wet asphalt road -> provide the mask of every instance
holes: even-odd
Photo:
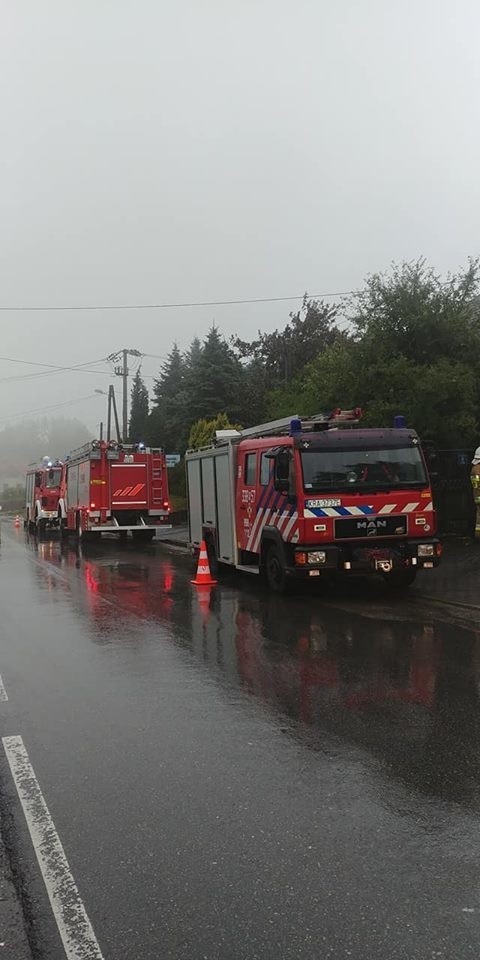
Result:
[[[1,734],[22,736],[106,960],[271,960],[477,958],[480,950],[480,767],[479,724],[480,634],[470,627],[438,619],[442,614],[416,603],[391,602],[377,587],[321,601],[313,590],[285,600],[270,597],[256,581],[231,577],[201,600],[189,583],[190,559],[155,547],[123,549],[112,543],[78,553],[55,542],[36,544],[4,525],[0,555],[0,671],[10,700],[0,704]],[[0,776],[3,823],[38,957],[65,960],[8,765],[1,751]]]

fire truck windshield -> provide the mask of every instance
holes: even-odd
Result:
[[[342,449],[311,449],[301,452],[304,486],[305,492],[336,489],[359,491],[366,490],[418,487],[427,486],[427,480],[421,455],[417,446],[412,447],[369,449],[365,447]]]
[[[55,488],[60,485],[61,477],[61,469],[49,469],[46,475],[45,482],[45,487],[48,489]]]

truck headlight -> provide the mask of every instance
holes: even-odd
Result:
[[[418,557],[431,557],[435,555],[435,548],[434,544],[420,544],[418,547]]]
[[[320,564],[326,562],[326,551],[308,551],[308,564]]]

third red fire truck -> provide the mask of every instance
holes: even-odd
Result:
[[[60,461],[54,461],[47,456],[40,463],[30,465],[26,475],[26,491],[25,526],[31,532],[35,531],[41,537],[49,527],[58,527],[58,506],[61,489],[63,466]]]
[[[142,444],[123,445],[113,441],[94,440],[76,450],[65,460],[62,493],[59,503],[59,516],[62,532],[74,534],[78,537],[114,533],[124,539],[130,531],[135,539],[152,540],[159,526],[165,526],[169,521],[168,479],[164,452],[160,449],[146,447]]]
[[[417,434],[399,416],[393,429],[363,429],[357,424],[362,411],[337,411],[305,420],[295,416],[242,431],[219,431],[215,445],[186,454],[187,469],[190,541],[196,549],[204,538],[212,560],[252,573],[264,573],[272,590],[282,593],[294,579],[322,577],[337,571],[347,575],[375,571],[396,587],[412,584],[418,570],[436,567],[442,550],[436,535],[436,520],[429,479]]]

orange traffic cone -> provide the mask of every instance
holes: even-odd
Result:
[[[21,527],[20,526],[20,516],[17,515],[15,518],[14,525],[17,528]]]
[[[196,577],[190,582],[197,586],[209,586],[214,585],[218,582],[211,575],[206,544],[204,540],[201,541]]]

